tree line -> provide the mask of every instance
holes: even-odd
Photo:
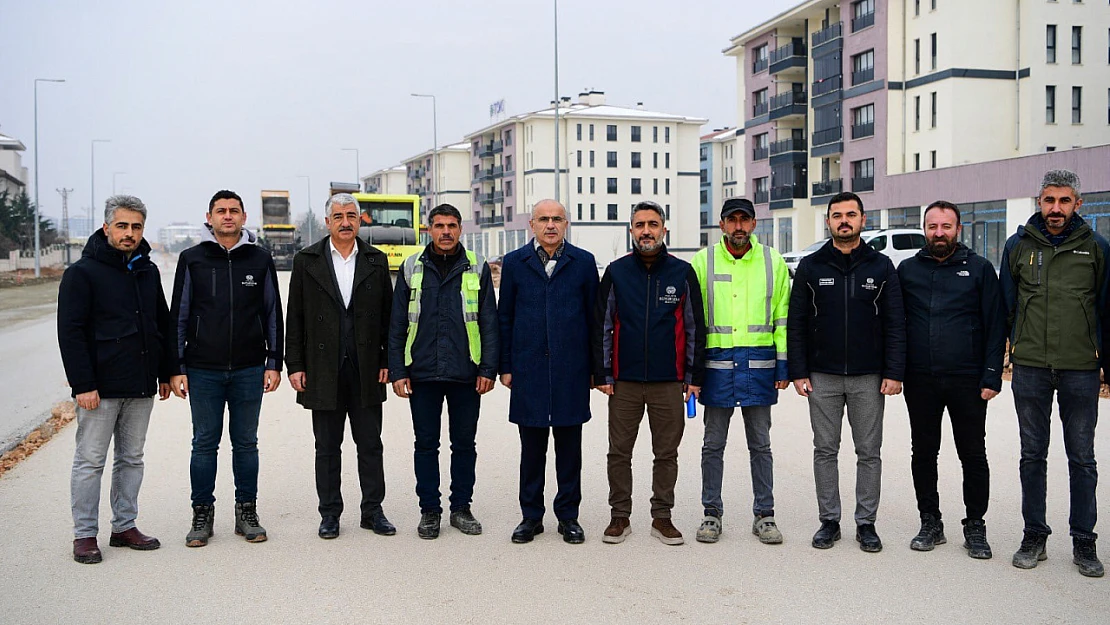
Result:
[[[29,250],[34,248],[34,204],[23,190],[18,194],[12,194],[6,191],[0,192],[0,253],[6,254],[15,250]],[[40,245],[45,246],[62,242],[56,227],[51,220],[43,218],[40,214],[39,226],[40,230]]]

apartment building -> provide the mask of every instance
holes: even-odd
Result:
[[[0,134],[0,193],[6,192],[10,195],[17,195],[25,189],[28,183],[28,169],[22,165],[21,154],[27,149],[20,140]]]
[[[457,143],[439,148],[439,151],[428,150],[402,161],[406,176],[405,193],[419,195],[421,199],[422,219],[426,218],[427,212],[437,204],[448,203],[458,207],[464,214],[470,192],[469,164],[469,143]],[[433,168],[433,156],[436,164]],[[433,184],[434,179],[439,184]]]
[[[744,159],[737,156],[737,149],[743,148],[743,134],[735,128],[716,129],[700,138],[699,168],[700,172],[700,246],[705,247],[717,237],[720,209],[724,201],[730,198],[743,196],[745,188]],[[764,231],[757,232],[760,236],[760,240],[769,233],[769,224]]]
[[[862,195],[871,227],[919,226],[922,207],[938,197],[972,205],[965,216],[965,238],[995,263],[1006,234],[1027,218],[1042,170],[1064,165],[1087,172],[1086,188],[1094,193],[1085,213],[1100,209],[1098,192],[1110,189],[1103,166],[1110,154],[1110,9],[1102,2],[1066,0],[1001,1],[907,0],[903,2],[809,0],[732,39],[724,53],[737,61],[738,115],[747,144],[742,151],[745,175],[759,219],[767,222],[781,251],[792,251],[826,236],[822,218],[829,197],[845,189]]]
[[[360,182],[364,193],[395,195],[408,194],[407,171],[405,165],[399,165],[379,170],[361,178]]]
[[[668,212],[668,246],[677,253],[691,256],[700,243],[700,222],[694,210],[699,191],[698,129],[707,119],[648,111],[640,103],[632,108],[607,104],[604,92],[592,90],[580,93],[576,102],[564,97],[558,110],[559,164],[559,198],[569,211],[572,223],[568,236],[571,242],[591,251],[603,264],[631,250],[628,227],[632,206],[643,200],[655,200]],[[470,146],[471,215],[464,214],[464,244],[488,256],[503,254],[524,244],[531,236],[527,220],[534,203],[555,196],[555,102],[550,107],[510,117],[465,136]]]

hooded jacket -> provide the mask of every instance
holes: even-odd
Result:
[[[154,395],[159,381],[168,383],[170,374],[170,359],[163,349],[164,337],[169,328],[169,316],[157,266],[150,261],[150,245],[143,239],[130,257],[110,246],[104,231],[98,230],[89,237],[80,259],[65,271],[59,287],[57,323],[59,345],[64,368],[74,396],[96,390],[101,398],[142,398]]]
[[[214,237],[211,227],[207,226],[202,232],[202,242],[181,252],[177,265],[171,309],[174,326],[172,348],[176,374],[186,374],[188,367],[207,369],[232,370],[263,365],[269,370],[281,371],[283,352],[283,327],[282,310],[275,269],[270,253],[257,246],[254,233],[244,228],[238,243],[229,250],[223,248]]]

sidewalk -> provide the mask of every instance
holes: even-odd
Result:
[[[988,439],[993,491],[987,519],[994,560],[973,562],[962,549],[959,465],[947,430],[941,457],[941,494],[949,543],[929,553],[912,552],[907,545],[918,526],[909,468],[909,434],[902,397],[887,400],[883,497],[877,527],[886,548],[879,555],[859,551],[847,521],[843,540],[828,552],[812,549],[808,542],[817,525],[811,465],[811,439],[805,402],[788,390],[774,411],[777,517],[786,539],[780,546],[762,546],[750,533],[750,481],[742,427],[734,425],[726,459],[724,536],[715,546],[692,540],[700,519],[700,418],[687,421],[674,519],[689,541],[683,547],[666,547],[649,535],[650,439],[645,422],[636,451],[633,533],[623,545],[604,545],[599,537],[608,520],[605,454],[607,445],[605,400],[593,393],[594,420],[585,426],[582,522],[588,541],[579,547],[562,543],[549,513],[544,534],[528,545],[511,545],[509,535],[519,519],[516,497],[519,445],[516,430],[505,419],[508,391],[499,386],[483,402],[475,512],[486,530],[480,537],[465,536],[446,525],[438,541],[421,541],[414,532],[419,516],[413,489],[411,424],[406,403],[392,396],[385,406],[386,512],[400,530],[395,537],[380,537],[357,527],[358,489],[353,445],[345,445],[344,488],[348,508],[339,540],[318,540],[311,422],[284,379],[280,390],[265,399],[261,429],[260,515],[271,539],[251,545],[234,535],[229,444],[221,450],[215,538],[203,549],[183,546],[190,519],[188,465],[191,430],[186,402],[172,398],[156,405],[149,433],[139,522],[142,530],[161,539],[164,547],[154,553],[109,548],[108,484],[102,493],[101,534],[104,563],[90,567],[72,562],[68,483],[76,427],[70,426],[0,481],[0,553],[9,570],[0,580],[0,621],[30,623],[236,622],[241,623],[555,623],[1105,623],[1110,612],[1110,581],[1081,578],[1071,561],[1067,524],[1068,482],[1058,423],[1050,461],[1049,519],[1056,532],[1049,540],[1049,559],[1030,572],[1013,568],[1009,560],[1021,537],[1016,428],[1009,390],[991,404]],[[847,425],[841,465],[846,520],[854,505],[854,468]],[[1110,435],[1103,426],[1096,448],[1105,459]],[[549,459],[548,502],[554,493],[553,463]],[[446,443],[440,458],[446,487],[448,471]],[[1104,487],[1099,510],[1109,519]]]

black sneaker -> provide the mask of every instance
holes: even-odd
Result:
[[[214,534],[213,529],[214,505],[193,505],[193,516],[191,528],[186,538],[186,545],[189,547],[199,547],[206,546],[210,537]]]
[[[985,522],[980,519],[965,519],[963,522],[963,529],[965,540],[963,546],[968,552],[969,557],[976,559],[988,559],[992,558],[992,551],[987,541]]]
[[[1090,538],[1073,537],[1073,560],[1074,564],[1078,565],[1080,574],[1089,577],[1102,577],[1104,574],[1104,568],[1097,556],[1095,540]]]
[[[1047,534],[1029,531],[1024,532],[1023,539],[1018,551],[1014,555],[1012,559],[1012,563],[1014,567],[1025,569],[1031,569],[1037,566],[1038,562],[1047,559],[1046,546]]]
[[[473,515],[468,505],[467,507],[452,511],[450,515],[450,525],[456,528],[461,532],[468,535],[480,535],[482,532],[482,527],[479,521]]]
[[[946,544],[946,538],[943,532],[943,524],[939,518],[931,514],[926,513],[921,515],[921,527],[918,534],[912,539],[910,545],[911,549],[918,551],[932,551],[936,545]]]
[[[235,534],[243,536],[247,542],[257,543],[267,541],[267,532],[260,524],[257,514],[256,501],[250,501],[248,502],[236,502],[235,507]]]
[[[840,540],[841,536],[840,524],[836,521],[822,521],[819,529],[812,538],[812,546],[819,549],[828,549],[834,546],[835,541]]]
[[[856,540],[860,543],[860,549],[865,552],[876,553],[882,551],[882,543],[876,531],[873,523],[862,524],[857,526]]]
[[[421,539],[435,539],[439,537],[440,532],[441,516],[441,512],[423,512],[421,516],[420,522],[418,526],[418,534]]]

